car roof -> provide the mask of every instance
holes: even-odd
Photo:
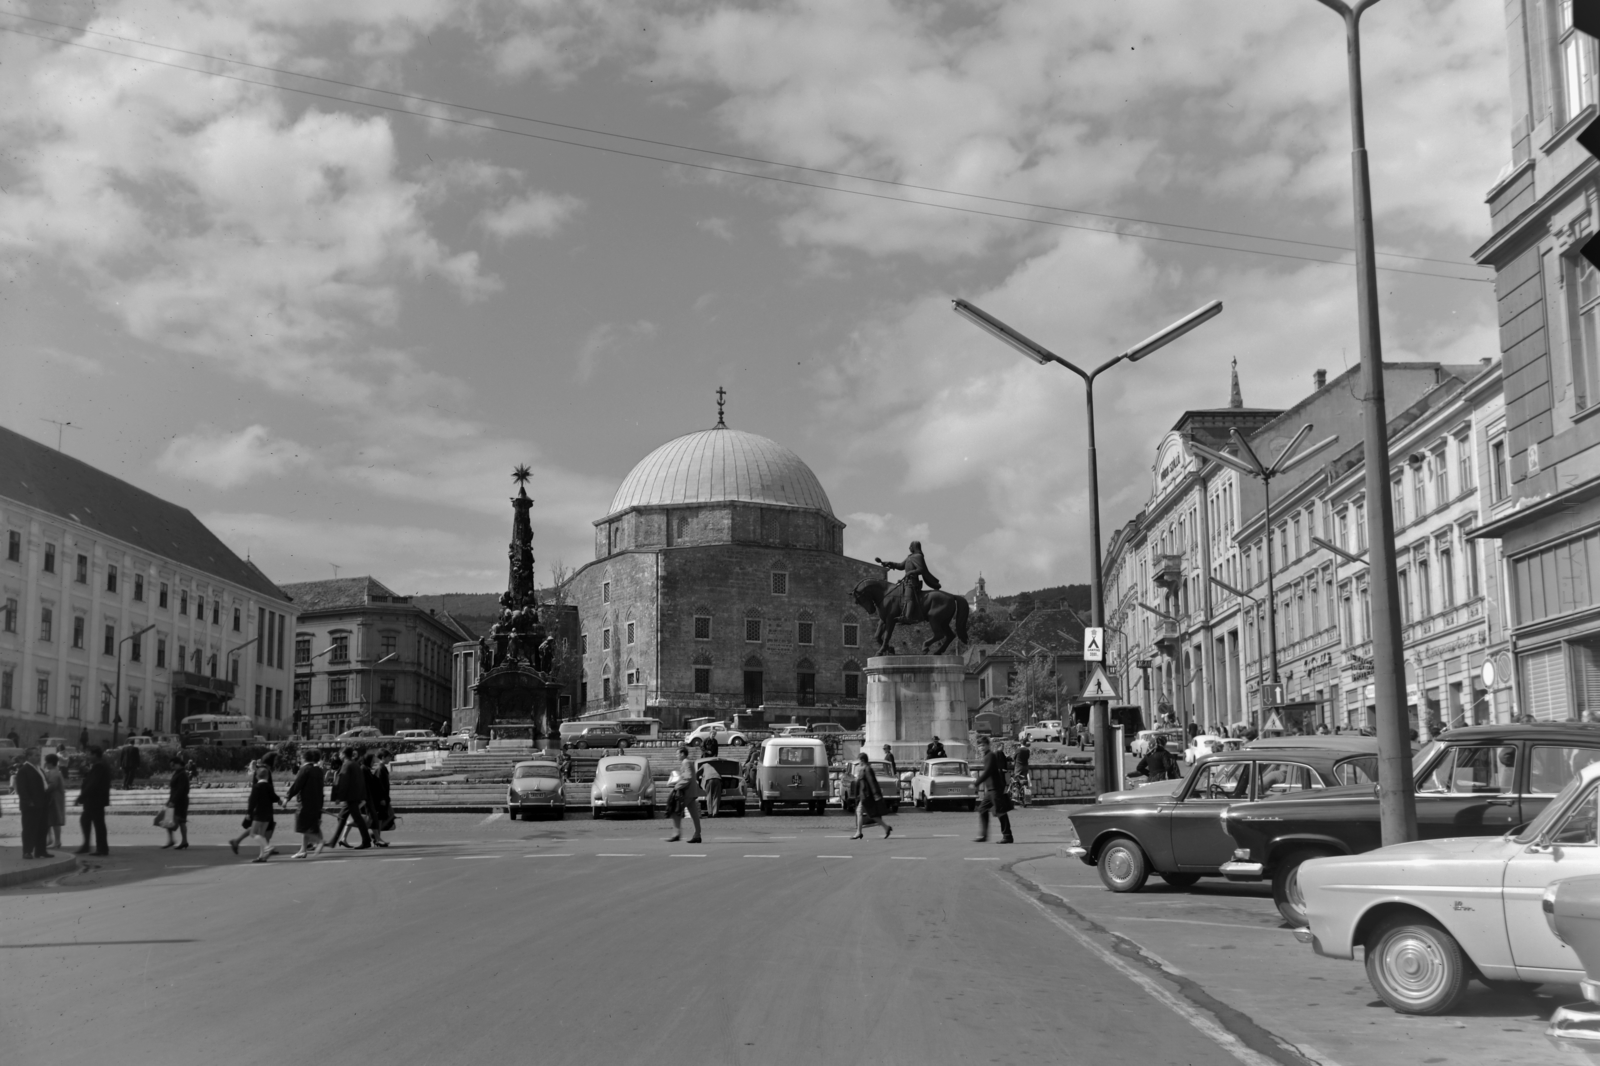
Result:
[[[1234,751],[1227,751],[1200,756],[1195,761],[1196,768],[1210,763],[1231,763],[1256,760],[1290,760],[1307,763],[1318,769],[1330,769],[1336,764],[1346,759],[1370,756],[1372,752],[1356,749],[1334,749],[1326,746],[1295,748],[1283,746],[1275,746],[1270,748],[1245,748]]]
[[[928,764],[948,762],[969,762],[970,760],[954,757],[947,756],[943,757],[925,760]]]
[[[1328,748],[1353,753],[1377,753],[1377,738],[1351,733],[1263,738],[1248,742],[1246,748],[1252,750],[1289,748],[1311,749]]]
[[[514,764],[514,768],[519,768],[525,766],[547,766],[556,767],[557,763],[553,759],[543,758],[518,761]]]
[[[1454,728],[1437,735],[1435,739],[1451,743],[1467,741],[1534,739],[1577,739],[1600,741],[1600,723],[1570,722],[1539,722],[1535,723],[1510,723]]]
[[[605,756],[600,759],[597,764],[597,769],[605,767],[609,763],[621,761],[636,763],[642,761],[648,763],[648,758],[635,755],[614,755],[612,756]]]

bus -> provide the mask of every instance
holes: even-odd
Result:
[[[184,747],[203,746],[246,747],[254,742],[255,728],[250,717],[202,714],[185,717],[180,724],[181,743]]]

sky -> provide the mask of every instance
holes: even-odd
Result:
[[[280,583],[368,572],[403,594],[503,588],[514,466],[530,464],[539,576],[593,559],[593,524],[633,465],[666,440],[716,423],[715,389],[728,389],[727,424],[783,442],[817,471],[855,557],[894,556],[917,536],[946,585],[965,590],[982,573],[995,594],[1085,580],[1089,555],[1082,384],[1060,366],[1038,367],[951,312],[964,297],[1079,365],[1097,365],[1214,298],[1224,313],[1146,360],[1107,371],[1095,389],[1104,536],[1148,500],[1156,445],[1185,409],[1226,405],[1234,359],[1248,406],[1288,406],[1310,391],[1314,369],[1336,373],[1359,362],[1351,230],[1350,131],[1342,23],[1316,0],[672,2],[516,0],[0,0],[0,422],[188,508]],[[1489,235],[1485,195],[1510,157],[1504,5],[1486,0],[1410,0],[1377,5],[1362,21],[1366,100],[1386,359],[1472,363],[1499,356],[1491,286],[1469,253]]]

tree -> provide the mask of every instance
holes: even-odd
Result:
[[[1018,661],[1010,677],[1010,694],[1000,705],[1000,711],[1014,728],[1038,720],[1057,719],[1060,706],[1059,680],[1053,659],[1049,655],[1041,654]]]
[[[969,633],[973,643],[984,644],[999,644],[1016,628],[1008,619],[990,614],[987,610],[978,610],[969,618]]]

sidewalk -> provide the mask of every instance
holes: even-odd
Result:
[[[77,869],[79,863],[70,846],[52,851],[52,858],[40,860],[22,860],[19,839],[14,837],[0,839],[0,889],[47,879],[69,873]]]
[[[1076,859],[1062,856],[1019,862],[1013,870],[1055,918],[1097,940],[1236,1032],[1253,1032],[1265,1046],[1279,1045],[1278,1061],[1306,1061],[1324,1066],[1469,1062],[1477,1066],[1527,1066],[1593,1062],[1580,1052],[1553,1047],[1542,1034],[1555,1007],[1582,999],[1576,987],[1546,985],[1532,994],[1494,993],[1475,982],[1460,1007],[1445,1017],[1399,1015],[1377,999],[1360,962],[1323,959],[1296,941],[1263,888],[1206,878],[1191,890],[1173,890],[1154,878],[1140,893],[1112,894],[1101,885],[1094,869]]]

